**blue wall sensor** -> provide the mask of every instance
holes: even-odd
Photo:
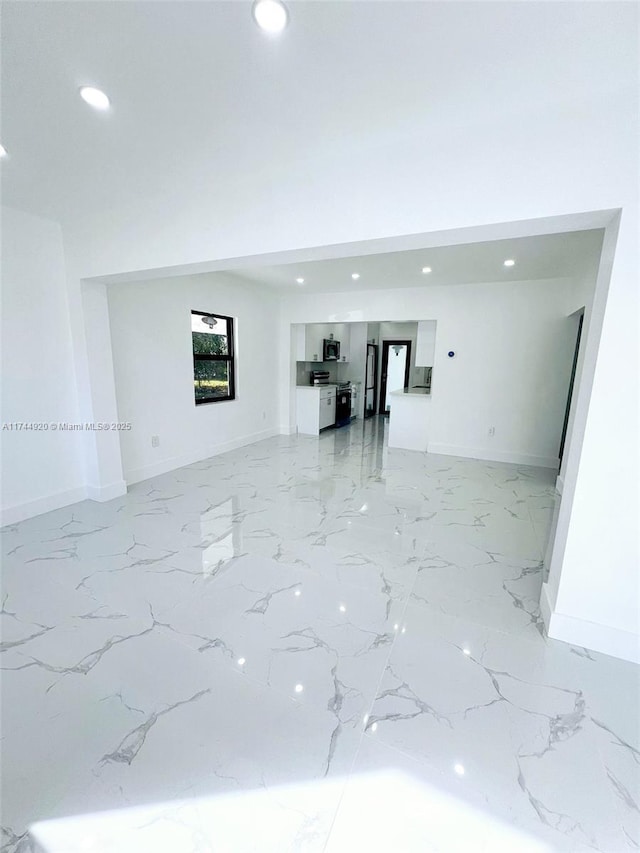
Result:
[[[455,352],[453,351],[449,351],[448,353],[448,357],[451,358],[453,358],[455,356]]]

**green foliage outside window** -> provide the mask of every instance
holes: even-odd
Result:
[[[196,332],[192,333],[194,355],[195,354],[228,355],[228,347],[227,349],[228,340],[225,335]]]

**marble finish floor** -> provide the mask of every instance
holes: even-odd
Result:
[[[2,851],[97,851],[415,851],[629,851],[640,847],[638,667],[544,638],[538,608],[542,555],[556,498],[551,471],[387,449],[384,421],[378,418],[315,437],[272,438],[135,485],[126,496],[102,505],[88,501],[2,529]]]

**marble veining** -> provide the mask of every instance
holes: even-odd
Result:
[[[436,850],[627,851],[640,849],[640,747],[638,667],[545,638],[539,608],[543,555],[557,498],[550,470],[388,449],[384,418],[321,435],[272,438],[135,485],[126,496],[102,505],[88,501],[2,529],[2,853],[153,850],[338,851],[361,849]]]

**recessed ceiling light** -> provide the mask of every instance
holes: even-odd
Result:
[[[295,279],[298,284],[303,284],[304,282],[304,278],[300,277],[299,277]]]
[[[253,5],[252,12],[254,19],[259,27],[264,31],[273,34],[277,34],[284,30],[288,22],[288,12],[286,6],[279,0],[256,0]]]
[[[94,87],[85,86],[80,88],[80,95],[85,102],[91,106],[99,110],[105,110],[109,109],[110,103],[109,99],[105,93]]]
[[[464,766],[458,763],[454,765],[454,770],[456,774],[462,776],[465,774],[465,770]]]
[[[512,259],[508,259],[504,261],[504,266],[507,267],[513,267],[515,264],[515,260]]]
[[[360,274],[358,273],[353,273],[351,277],[352,277],[353,280],[356,280],[360,278]]]
[[[426,266],[422,268],[422,272],[423,274],[427,274],[432,272],[432,268],[428,266]]]
[[[3,158],[7,156],[7,152],[3,145],[0,144],[0,158]]]

